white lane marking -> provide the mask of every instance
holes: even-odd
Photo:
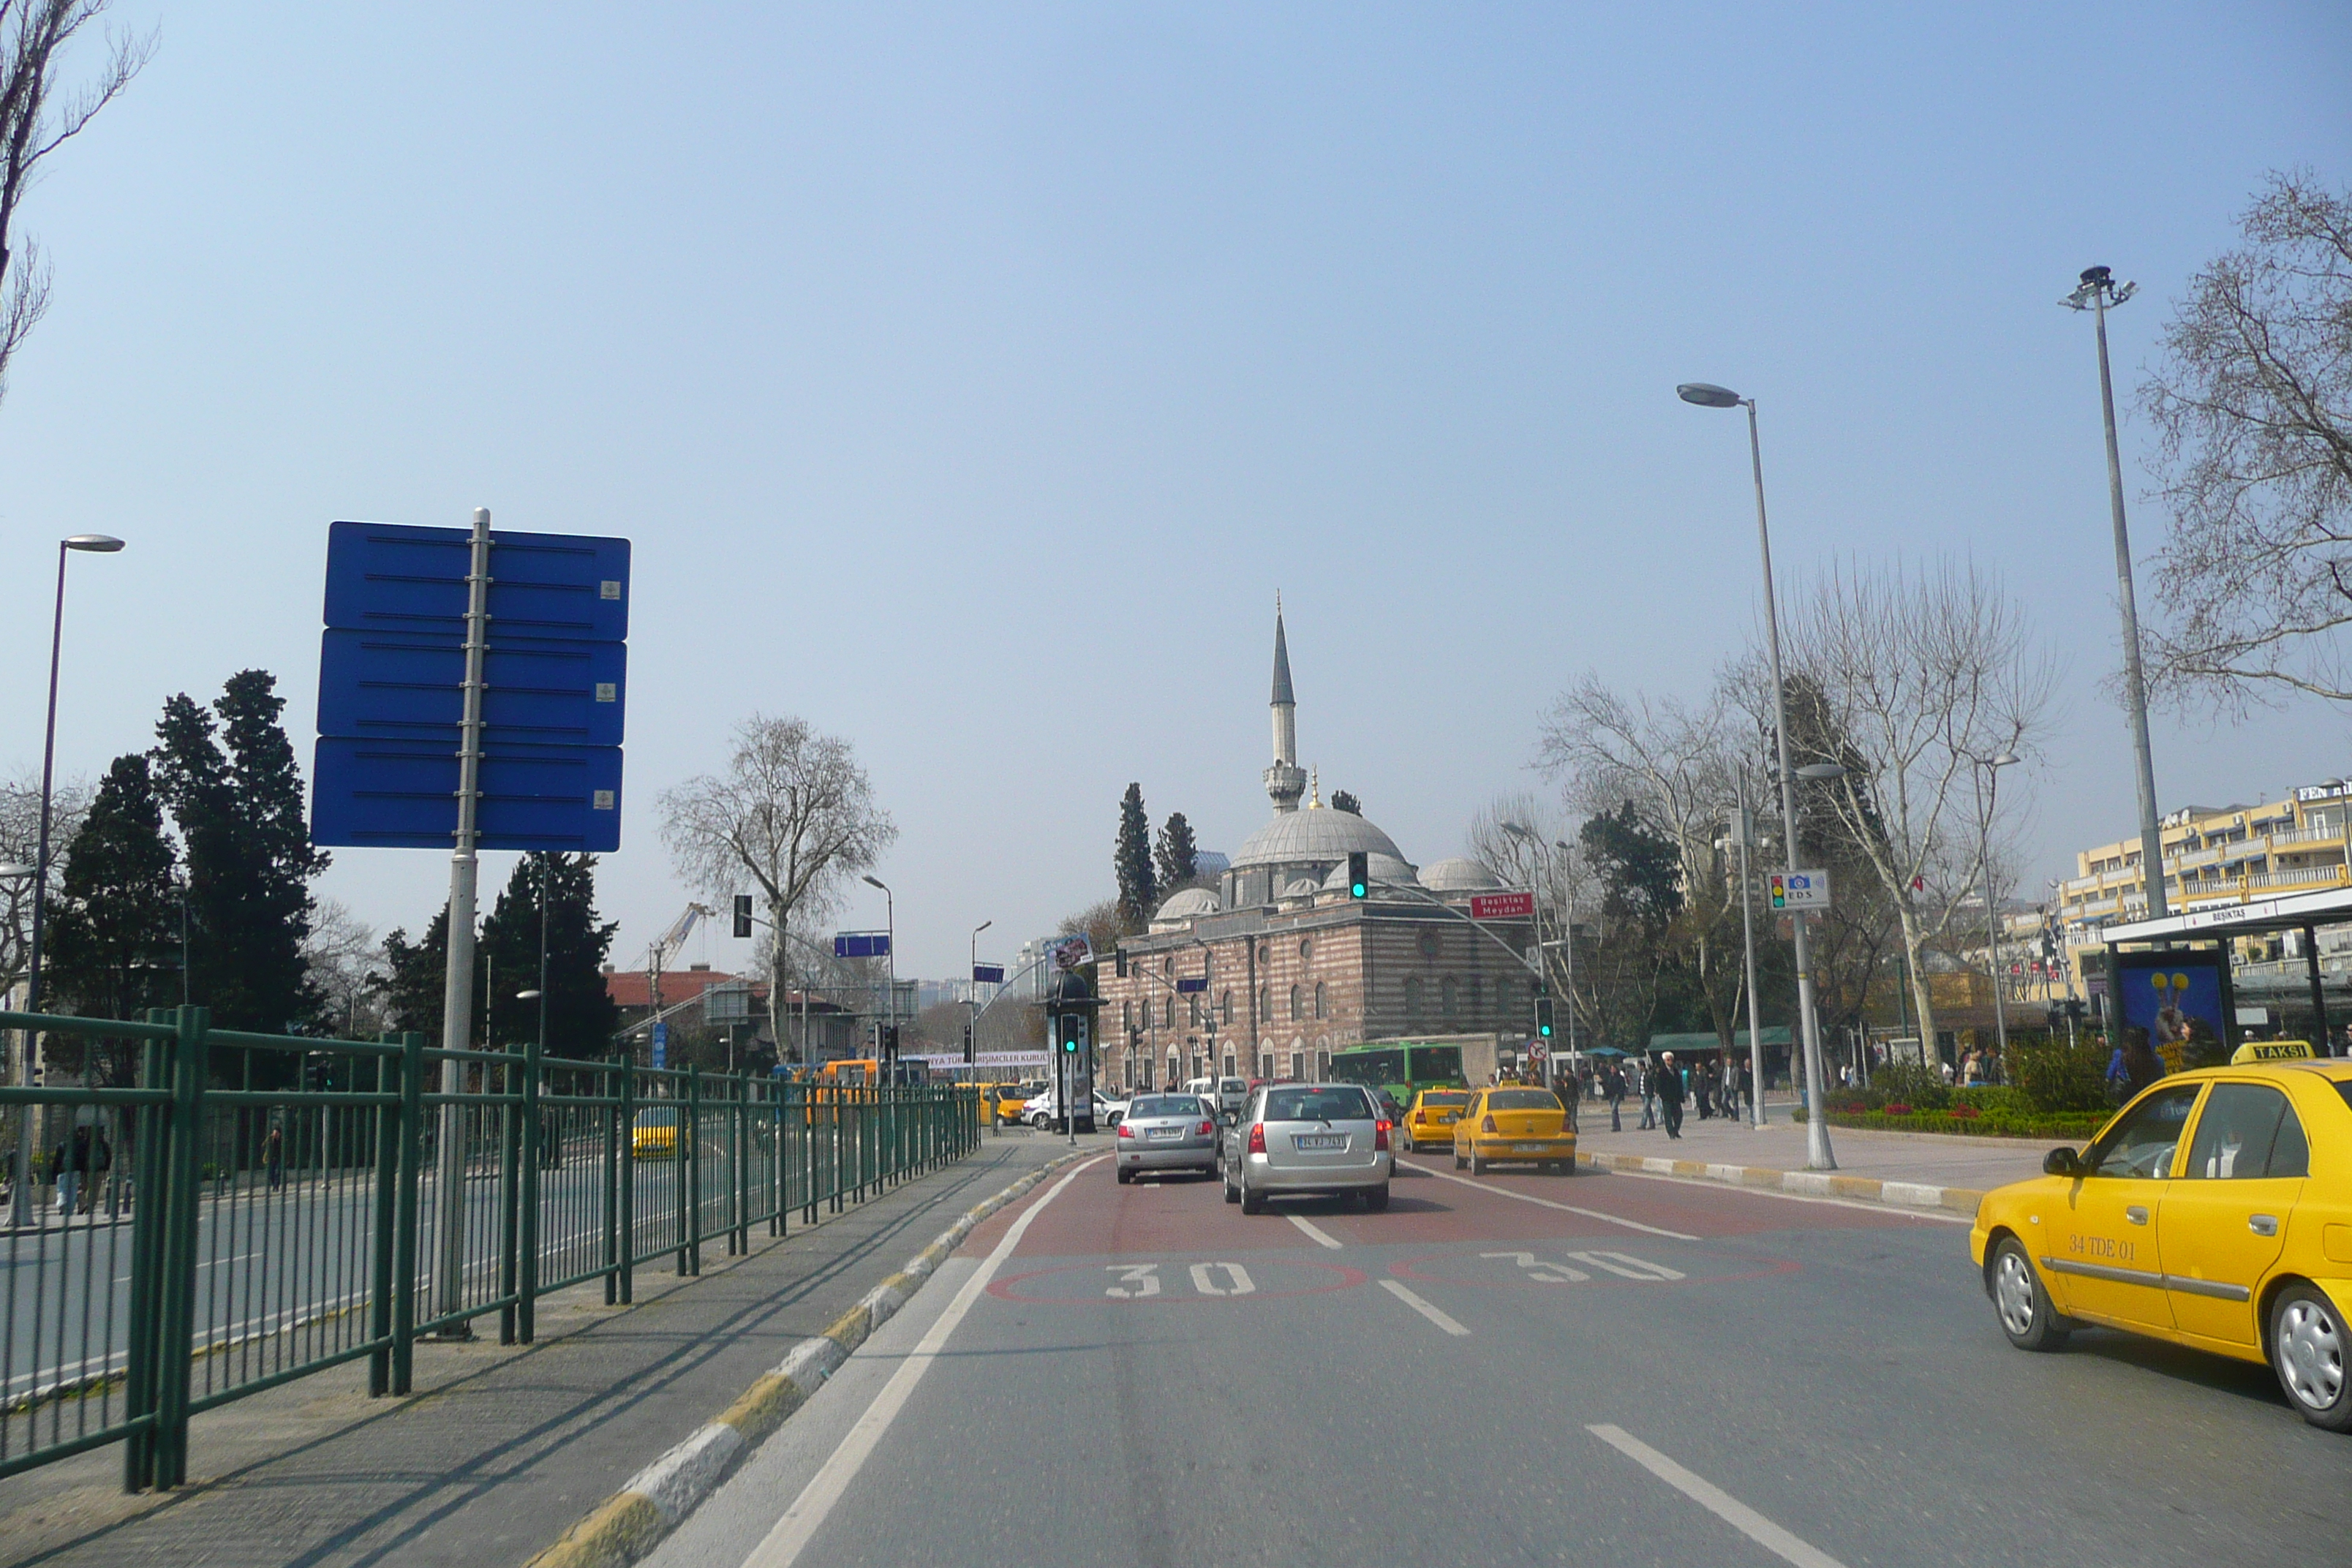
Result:
[[[1890,1214],[1925,1220],[1972,1226],[1973,1217],[1932,1210],[1815,1194],[1793,1193],[1775,1188],[1732,1184],[1702,1178],[1612,1168],[1605,1170],[1604,1174],[1660,1181],[1693,1186],[1732,1190],[1757,1196],[1847,1208],[1883,1215]]]
[[[1017,1218],[991,1254],[979,1266],[831,1456],[744,1563],[744,1568],[786,1568],[795,1562],[857,1474],[950,1337],[1020,1241],[1030,1223],[1085,1171],[1099,1162],[1099,1157],[1079,1163]]]
[[[1697,1241],[1699,1237],[1651,1226],[1599,1211],[1570,1205],[1416,1163],[1398,1160],[1400,1164],[1424,1173],[1510,1198],[1620,1226],[1635,1231],[1678,1240]]]
[[[1445,1332],[1454,1337],[1469,1337],[1471,1331],[1454,1319],[1394,1279],[1383,1279],[1379,1282],[1383,1288]]]
[[[1343,1244],[1302,1216],[1294,1214],[1286,1216],[1294,1226],[1326,1248],[1339,1249]]]
[[[1106,1289],[1106,1296],[1117,1299],[1140,1299],[1157,1296],[1160,1293],[1161,1282],[1156,1272],[1158,1265],[1146,1263],[1141,1265],[1105,1265],[1107,1270],[1119,1275],[1122,1282]]]
[[[1613,1250],[1585,1250],[1570,1252],[1568,1257],[1628,1279],[1652,1281],[1667,1281],[1685,1279],[1684,1274],[1672,1268]]]
[[[1845,1568],[1838,1562],[1612,1424],[1589,1425],[1585,1429],[1608,1443],[1769,1551],[1799,1568]]]
[[[1531,1252],[1519,1251],[1483,1252],[1480,1257],[1486,1259],[1511,1258],[1536,1283],[1563,1283],[1590,1282],[1591,1275],[1564,1264],[1537,1260]]]

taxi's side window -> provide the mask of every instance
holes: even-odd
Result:
[[[2224,1082],[2214,1087],[2200,1115],[2189,1155],[2180,1173],[2192,1179],[2250,1180],[2273,1176],[2302,1176],[2307,1172],[2307,1148],[2299,1122],[2284,1093],[2269,1085]]]
[[[2087,1152],[2084,1163],[2091,1174],[2105,1177],[2163,1179],[2175,1174],[2174,1159],[2189,1110],[2198,1097],[2199,1086],[2189,1084],[2156,1091],[2140,1101]]]

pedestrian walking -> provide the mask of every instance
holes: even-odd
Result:
[[[70,1215],[76,1212],[84,1178],[89,1171],[90,1156],[89,1128],[75,1127],[68,1142],[58,1151],[57,1212]]]
[[[1663,1055],[1657,1078],[1657,1089],[1664,1127],[1670,1140],[1679,1140],[1685,1102],[1687,1089],[1672,1051]]]
[[[277,1190],[282,1184],[284,1171],[284,1153],[282,1130],[273,1124],[264,1140],[263,1155],[268,1188]]]
[[[1603,1086],[1611,1113],[1611,1131],[1615,1132],[1622,1131],[1621,1109],[1626,1088],[1622,1073],[1613,1066],[1603,1069]]]
[[[1643,1114],[1636,1130],[1654,1130],[1657,1125],[1655,1090],[1655,1069],[1650,1063],[1637,1063],[1633,1069],[1636,1080],[1634,1087],[1642,1103]]]

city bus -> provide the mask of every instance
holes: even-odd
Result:
[[[1345,1047],[1331,1053],[1330,1074],[1337,1080],[1355,1083],[1377,1091],[1384,1090],[1402,1106],[1410,1106],[1416,1092],[1426,1089],[1466,1087],[1460,1046],[1399,1042],[1389,1042]]]

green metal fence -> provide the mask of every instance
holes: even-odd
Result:
[[[339,1364],[366,1359],[371,1394],[407,1394],[419,1337],[468,1337],[494,1320],[502,1343],[531,1341],[536,1304],[547,1293],[601,1280],[607,1303],[630,1302],[639,1268],[699,1273],[705,1246],[748,1251],[755,1227],[772,1237],[971,1151],[981,1134],[976,1096],[962,1088],[844,1088],[501,1052],[428,1049],[421,1035],[366,1043],[212,1030],[205,1009],[160,1010],[143,1024],[0,1013],[0,1026],[79,1037],[128,1087],[0,1088],[0,1478],[119,1440],[129,1489],[184,1481],[188,1419],[204,1410]]]

